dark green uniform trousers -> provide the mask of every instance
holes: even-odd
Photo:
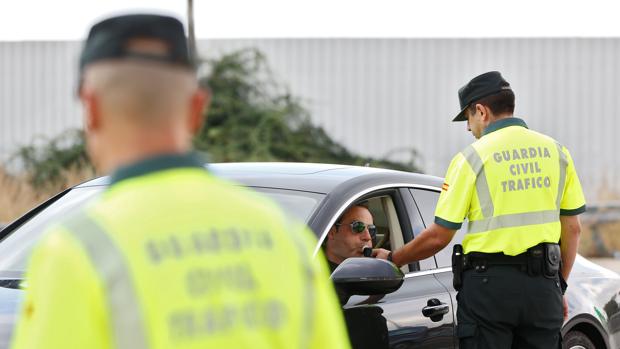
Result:
[[[494,265],[484,268],[466,270],[463,274],[463,285],[457,296],[458,305],[457,314],[457,331],[460,349],[510,349],[515,348],[550,349],[561,348],[561,337],[560,332],[563,321],[563,306],[561,290],[558,278],[547,278],[543,275],[531,276],[520,266]]]

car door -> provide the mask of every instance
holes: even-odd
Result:
[[[455,235],[449,244],[435,255],[435,259],[437,266],[434,275],[441,284],[449,291],[453,306],[453,314],[455,320],[456,318],[457,303],[456,298],[457,291],[453,288],[452,283],[453,275],[451,265],[451,256],[454,245],[462,242],[463,237],[466,232],[467,225],[464,223],[461,229],[457,231]],[[426,225],[431,224],[434,220],[434,214],[440,191],[433,189],[413,188],[409,190],[419,210],[423,220]],[[455,346],[458,347],[458,341],[455,340]]]
[[[390,294],[378,296],[352,296],[343,308],[352,343],[354,348],[379,348],[384,347],[401,349],[412,348],[454,348],[454,322],[451,299],[447,289],[435,278],[436,264],[433,258],[404,266],[405,277],[402,287]],[[412,197],[407,188],[390,188],[365,195],[362,199],[371,203],[376,224],[385,224],[384,230],[399,235],[389,238],[390,243],[381,247],[393,250],[399,248],[423,230],[424,224]],[[380,199],[382,204],[373,204],[373,199]],[[387,341],[381,340],[380,336],[387,336]],[[377,207],[381,207],[384,212],[378,212]]]

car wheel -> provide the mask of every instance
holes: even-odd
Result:
[[[597,349],[593,343],[583,332],[577,331],[569,331],[563,339],[563,349]]]

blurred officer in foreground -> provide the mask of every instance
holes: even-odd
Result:
[[[585,211],[585,201],[572,159],[567,149],[548,136],[529,130],[525,122],[513,116],[515,96],[508,82],[497,72],[488,72],[474,78],[458,91],[461,111],[453,121],[467,121],[469,129],[478,140],[454,157],[448,169],[435,213],[435,222],[415,239],[390,255],[384,256],[399,266],[431,256],[446,247],[466,217],[468,224],[462,246],[456,244],[453,256],[454,286],[458,291],[458,335],[460,348],[558,348],[561,342],[560,331],[567,309],[562,295],[576,256],[580,232],[579,214]]]
[[[215,178],[203,167],[203,163],[190,149],[192,136],[203,124],[202,112],[210,97],[200,89],[189,57],[182,23],[173,18],[153,15],[129,15],[104,20],[91,28],[80,59],[80,96],[84,109],[89,154],[99,171],[112,173],[110,186],[100,199],[62,222],[49,233],[34,252],[26,279],[26,295],[12,348],[126,348],[345,348],[349,346],[342,318],[323,257],[312,260],[313,238],[307,229],[286,219],[272,203],[247,190]]]

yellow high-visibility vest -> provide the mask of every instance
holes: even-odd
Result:
[[[576,215],[585,211],[585,199],[572,159],[567,149],[550,137],[528,129],[523,120],[511,117],[499,120],[489,125],[481,138],[456,155],[449,166],[435,212],[435,223],[451,229],[460,229],[464,219],[468,220],[467,231],[462,242],[465,253],[474,252],[496,253],[501,252],[507,255],[517,255],[542,242],[558,242],[561,234],[560,215]]]
[[[51,231],[35,251],[28,270],[26,294],[12,348],[16,349],[65,348],[109,349],[220,348],[349,348],[348,336],[323,256],[311,257],[316,243],[313,235],[305,226],[289,221],[271,201],[247,189],[213,177],[193,157],[163,156],[119,171],[112,179],[112,184],[102,197],[75,216],[64,221]]]

